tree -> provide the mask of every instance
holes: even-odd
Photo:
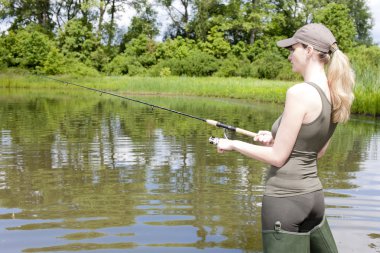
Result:
[[[126,48],[124,54],[125,56],[134,57],[140,62],[142,66],[147,67],[154,65],[156,62],[155,52],[156,48],[156,43],[145,35],[144,34],[140,34],[137,38],[132,39],[128,44],[127,42]]]
[[[253,44],[256,38],[263,35],[263,33],[266,29],[271,20],[272,13],[269,9],[273,9],[273,5],[262,0],[253,0],[249,1],[235,0],[231,0],[227,7],[227,12],[223,16],[225,20],[224,23],[227,29],[226,31],[226,35],[231,44],[236,44],[241,41],[243,41],[248,44]]]
[[[39,31],[38,25],[30,24],[26,28],[17,30],[16,32],[11,31],[9,34],[1,44],[6,48],[7,54],[2,57],[7,63],[8,66],[17,66],[27,68],[35,69],[38,67],[42,67],[46,59],[48,54],[52,49],[54,45],[47,35]]]
[[[146,0],[139,0],[141,1],[136,1],[132,4],[137,12],[136,16],[133,17],[130,25],[126,34],[124,34],[123,39],[121,45],[121,51],[124,51],[126,43],[130,42],[132,39],[137,38],[142,34],[146,35],[149,39],[153,40],[155,36],[159,34],[159,30],[157,26],[157,12],[153,8],[151,4]]]
[[[220,22],[212,19],[219,16],[222,17],[224,12],[224,5],[218,0],[194,0],[194,17],[192,21],[188,24],[188,29],[191,35],[190,37],[194,39],[198,39],[204,41],[206,41],[208,35],[212,27],[216,25],[220,25]]]
[[[99,44],[99,42],[96,38],[92,32],[87,26],[83,25],[83,21],[76,19],[72,19],[65,24],[64,29],[60,30],[57,37],[59,47],[64,54],[64,55],[68,55],[79,58],[83,62],[90,56],[92,52],[94,52]]]
[[[230,43],[224,38],[224,33],[220,30],[218,26],[213,26],[215,27],[212,27],[210,32],[207,38],[206,42],[203,43],[202,47],[203,51],[207,52],[207,53],[216,57],[217,58],[223,58],[227,56],[230,53],[231,49]]]
[[[194,3],[193,0],[178,0],[180,1],[172,0],[156,0],[160,5],[164,7],[171,20],[171,24],[170,24],[168,29],[165,33],[165,38],[174,38],[178,36],[188,37],[188,29],[187,27],[190,21],[190,12],[192,7]]]
[[[110,0],[110,7],[107,12],[110,17],[110,21],[104,24],[103,38],[107,38],[107,47],[109,52],[114,41],[117,30],[117,24],[115,20],[115,17],[118,11],[123,10],[124,10],[124,5],[128,4],[132,1],[133,2],[134,0]]]
[[[349,10],[346,5],[342,4],[330,3],[324,8],[318,11],[314,18],[314,22],[321,23],[325,24],[333,33],[338,43],[340,49],[344,51],[351,49],[354,45],[356,31],[353,18],[349,15]]]
[[[271,20],[271,24],[269,28],[273,28],[267,30],[267,34],[270,36],[282,35],[286,37],[290,37],[294,34],[297,29],[306,23],[305,17],[303,10],[303,4],[298,0],[293,1],[283,0],[273,0],[273,10],[274,15]]]
[[[51,33],[54,28],[54,24],[51,17],[52,17],[50,2],[50,0],[40,0],[36,1],[32,0],[0,0],[0,6],[2,7],[0,13],[0,19],[6,20],[12,20],[11,23],[10,30],[16,30],[22,28],[31,23],[35,23],[42,27],[45,33]]]
[[[365,44],[369,45],[373,43],[370,32],[373,26],[373,22],[372,15],[370,12],[369,8],[365,0],[346,0],[346,4],[350,11],[349,12],[351,17],[353,18],[356,29],[357,34],[356,39],[358,43]]]

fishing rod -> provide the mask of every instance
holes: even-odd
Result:
[[[251,137],[255,137],[257,134],[253,132],[243,129],[222,123],[214,120],[202,118],[197,116],[192,115],[182,112],[156,105],[146,102],[117,94],[83,85],[70,82],[42,75],[38,75],[39,77],[52,80],[63,84],[76,86],[82,88],[93,91],[98,92],[102,94],[105,94],[124,99],[142,104],[152,107],[178,114],[187,117],[208,123],[208,124],[225,129],[230,131],[235,132]],[[209,140],[210,143],[217,145],[218,142],[218,138],[210,137]],[[226,138],[226,133],[225,136]]]

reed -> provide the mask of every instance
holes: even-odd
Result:
[[[173,95],[213,97],[245,99],[264,102],[283,103],[285,98],[286,90],[295,82],[290,82],[271,80],[262,80],[250,78],[232,78],[210,77],[141,77],[115,76],[90,77],[56,76],[55,78],[83,85],[94,88],[122,94],[125,95],[131,94],[138,95]],[[355,91],[355,99],[352,110],[353,113],[373,115],[380,116],[380,93],[379,74],[375,73],[368,75],[363,71],[357,84]],[[0,74],[0,88],[44,89],[45,90],[54,89],[75,91],[80,89],[73,86],[67,86],[61,83],[25,73],[15,73],[9,72]]]
[[[369,65],[365,64],[358,65],[354,65],[355,74],[356,76],[355,99],[352,110],[353,113],[373,115],[380,116],[380,65],[378,64]]]

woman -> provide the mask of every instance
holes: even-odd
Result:
[[[262,224],[264,248],[264,252],[338,252],[327,223],[324,218],[325,207],[322,186],[317,174],[317,161],[325,152],[337,124],[348,121],[353,97],[354,75],[347,58],[338,48],[336,40],[330,30],[321,24],[309,24],[300,28],[291,38],[279,41],[276,45],[291,50],[288,58],[292,65],[292,70],[302,75],[304,82],[294,85],[287,90],[284,112],[272,126],[272,131],[259,131],[254,139],[264,145],[255,145],[236,140],[220,139],[217,145],[218,152],[235,151],[252,158],[262,161],[271,165],[267,178],[262,207]],[[327,68],[325,73],[325,64]]]

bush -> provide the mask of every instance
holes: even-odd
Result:
[[[186,57],[181,60],[180,61],[182,66],[183,72],[178,74],[181,74],[179,75],[196,76],[207,76],[211,75],[215,72],[217,71],[218,67],[217,59],[213,56],[203,52],[196,50],[194,52],[187,57]]]
[[[0,42],[0,57],[3,64],[10,67],[15,66],[30,68],[34,69],[38,67],[42,67],[47,58],[48,54],[54,46],[52,41],[50,41],[49,37],[39,31],[37,25],[29,25],[24,29],[20,29],[15,33],[11,32],[6,36],[2,35]]]
[[[149,67],[155,65],[157,62],[155,54],[156,47],[156,43],[151,39],[150,39],[145,35],[141,35],[137,38],[133,39],[128,43],[125,46],[125,51],[123,54],[127,57],[132,57],[138,60],[139,64],[143,66],[144,67]]]
[[[90,57],[91,53],[94,52],[99,45],[99,42],[89,28],[84,25],[81,20],[75,19],[70,19],[65,25],[63,29],[58,32],[57,41],[60,48],[64,55],[71,55],[74,53],[76,58],[80,59],[83,62]]]
[[[253,76],[253,69],[251,64],[248,59],[239,59],[238,57],[231,55],[230,54],[227,58],[221,61],[221,64],[218,70],[214,75],[220,77],[232,77],[236,76],[245,77],[249,77]]]
[[[42,73],[52,75],[65,73],[65,68],[67,68],[66,63],[65,56],[61,53],[60,53],[58,49],[54,48],[52,48],[52,49],[48,54],[42,68],[39,69]]]
[[[280,70],[277,76],[276,75],[276,79],[280,80],[289,81],[300,81],[302,80],[302,76],[299,74],[292,71],[292,65],[288,62],[283,62],[282,68]]]
[[[258,58],[252,63],[254,69],[256,73],[256,77],[262,79],[276,79],[284,67],[287,62],[286,61],[282,56],[277,53],[269,52],[265,52],[258,56]]]
[[[95,69],[86,65],[78,60],[79,59],[71,58],[66,58],[65,60],[65,64],[63,68],[63,73],[65,74],[69,74],[75,76],[92,76],[97,77],[95,76],[100,76],[99,72]]]
[[[173,58],[182,59],[189,56],[191,52],[197,49],[195,41],[190,39],[185,39],[180,36],[179,36],[174,39],[169,39],[162,43],[158,44],[158,45],[155,52],[156,57],[161,60],[165,60]]]
[[[166,77],[171,76],[171,72],[170,68],[166,67],[165,67],[163,68],[162,68],[159,74],[160,77]]]
[[[11,52],[12,45],[14,44],[15,36],[11,36],[12,32],[10,32],[10,35],[8,35],[2,34],[0,37],[0,68],[4,68],[8,67],[12,65],[12,62],[13,56]]]
[[[104,66],[108,63],[109,59],[109,58],[102,46],[99,46],[97,49],[90,54],[89,58],[85,61],[86,65],[90,66],[98,70],[99,71],[103,71]]]
[[[150,76],[158,76],[162,69],[169,68],[173,75],[182,76],[209,76],[216,72],[218,68],[218,63],[216,58],[206,53],[202,52],[198,50],[194,50],[188,56],[181,59],[174,58],[165,60],[161,60],[157,65],[153,66],[149,72]]]
[[[145,69],[140,63],[136,57],[121,55],[117,55],[111,62],[105,65],[104,70],[106,74],[111,75],[129,75],[131,76],[139,74],[143,74],[147,71]]]

